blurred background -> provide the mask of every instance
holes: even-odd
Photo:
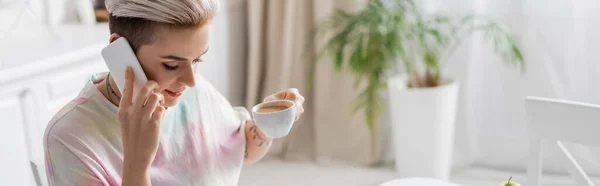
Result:
[[[392,6],[397,0],[381,1],[351,0],[222,0],[220,12],[213,22],[209,52],[198,70],[235,106],[250,108],[271,93],[294,86],[306,97],[306,115],[296,123],[289,136],[276,140],[268,156],[259,163],[245,166],[240,179],[240,186],[277,185],[315,185],[374,186],[392,179],[415,176],[431,177],[458,184],[472,186],[495,185],[512,177],[513,181],[525,183],[529,151],[529,140],[526,128],[524,100],[526,96],[541,96],[600,104],[600,66],[596,55],[600,45],[600,12],[600,0],[415,0],[420,14],[411,13],[410,5],[396,10]],[[99,52],[108,43],[109,34],[105,11],[101,1],[71,0],[0,0],[0,118],[3,124],[0,133],[0,181],[12,185],[46,185],[45,176],[42,137],[47,122],[62,106],[76,96],[91,73],[107,71]],[[567,173],[564,158],[556,147],[545,143],[543,185],[574,185]],[[593,178],[600,175],[599,150],[569,143],[568,148]],[[321,23],[329,23],[320,37],[312,37],[313,29]],[[414,15],[424,15],[424,26],[416,27]],[[466,28],[466,34],[456,38],[455,29]],[[480,25],[479,31],[469,32],[473,25]],[[409,41],[423,34],[426,39]],[[353,115],[353,108],[358,102],[359,110]],[[396,33],[408,33],[397,37],[389,37]],[[486,19],[471,19],[468,15]],[[325,50],[320,59],[315,57]]]

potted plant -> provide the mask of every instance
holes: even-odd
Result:
[[[508,63],[524,69],[524,59],[516,38],[505,25],[488,18],[470,15],[458,17],[439,15],[430,15],[422,13],[412,0],[371,0],[361,9],[352,13],[337,10],[324,22],[318,25],[314,36],[318,39],[325,39],[326,43],[319,49],[318,58],[330,57],[337,71],[349,70],[355,78],[355,89],[359,89],[360,95],[356,98],[354,111],[364,109],[366,116],[366,123],[371,133],[382,110],[382,92],[387,90],[389,98],[388,102],[390,110],[396,167],[397,171],[407,176],[423,176],[447,179],[449,175],[454,126],[459,88],[458,82],[442,74],[442,65],[466,37],[477,31],[485,33],[485,40],[492,40],[495,51]]]

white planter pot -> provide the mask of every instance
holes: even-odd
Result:
[[[454,131],[459,86],[457,82],[449,81],[440,86],[431,88],[407,88],[406,83],[406,78],[402,76],[394,76],[388,80],[389,101],[391,124],[391,132],[394,151],[395,165],[398,174],[402,177],[428,177],[443,180],[449,180],[451,168],[452,152],[454,141]]]

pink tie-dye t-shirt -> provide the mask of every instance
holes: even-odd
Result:
[[[245,143],[244,122],[250,117],[245,109],[239,110],[233,108],[230,103],[208,82],[198,75],[196,79],[196,86],[187,89],[176,106],[169,108],[166,116],[161,125],[160,141],[158,151],[149,171],[152,186],[198,186],[233,186],[237,185],[243,161]],[[60,110],[49,123],[46,130],[44,140],[46,163],[46,168],[50,185],[63,186],[79,185],[92,186],[100,185],[105,186],[121,185],[123,160],[123,151],[117,112],[118,108],[109,102],[94,85],[106,77],[106,73],[94,75],[76,98]]]

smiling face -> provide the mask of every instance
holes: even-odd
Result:
[[[140,45],[136,53],[138,59],[148,79],[156,81],[159,85],[160,91],[166,100],[164,106],[170,107],[176,105],[180,97],[187,88],[195,86],[194,76],[197,64],[202,61],[202,57],[208,50],[210,23],[198,27],[184,28],[157,28],[155,38],[152,43]],[[111,35],[111,42],[119,38],[118,33]]]

